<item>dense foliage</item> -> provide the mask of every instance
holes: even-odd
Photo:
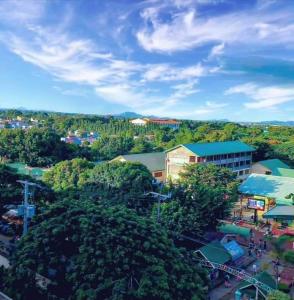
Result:
[[[219,220],[229,216],[233,204],[237,199],[237,182],[234,175],[229,169],[221,168],[211,164],[206,166],[194,164],[196,165],[188,165],[182,174],[181,179],[178,185],[174,187],[173,198],[170,202],[162,204],[161,222],[168,228],[176,233],[185,234],[192,236],[202,236],[205,230],[213,230],[217,225]]]
[[[21,241],[14,259],[18,263],[14,264],[6,281],[6,292],[15,299],[75,299],[84,300],[98,299],[205,299],[206,274],[188,258],[186,253],[177,249],[167,235],[165,231],[151,221],[137,216],[135,213],[122,207],[104,207],[85,202],[67,201],[54,205],[37,219],[37,224],[32,227],[28,235]],[[46,292],[35,283],[36,272],[50,279]]]
[[[75,189],[84,185],[86,179],[85,172],[94,167],[94,164],[84,159],[76,158],[77,159],[63,161],[57,164],[44,174],[43,178],[44,182],[50,186],[54,191],[58,191],[69,190]]]

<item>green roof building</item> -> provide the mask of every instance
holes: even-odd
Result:
[[[239,187],[239,192],[246,195],[255,196],[259,196],[269,198],[275,200],[277,205],[292,205],[292,200],[287,198],[288,195],[294,192],[294,178],[278,176],[267,175],[257,174],[251,174]]]
[[[252,161],[252,154],[255,150],[254,148],[240,141],[228,141],[224,142],[205,143],[183,144],[177,146],[166,151],[166,166],[167,178],[173,180],[177,180],[186,164],[204,164],[211,163],[221,167],[225,167],[231,169],[238,176],[242,179],[246,178],[250,172]]]
[[[252,165],[252,168],[251,173],[261,174],[279,176],[287,177],[291,177],[294,178],[294,170],[289,167],[289,166],[279,159],[267,159],[269,160],[265,160],[257,162]]]
[[[218,227],[218,231],[222,233],[227,234],[237,235],[241,236],[245,238],[249,238],[250,236],[250,229],[245,227],[238,226],[233,224],[229,224],[223,223]]]
[[[256,286],[253,284],[245,281],[240,283],[237,287],[238,290],[241,294],[243,296],[245,295],[251,298],[256,299]],[[276,282],[274,278],[268,273],[264,271],[254,276],[254,278],[258,280],[260,282],[266,285],[273,290],[277,289],[276,288]],[[266,300],[267,299],[268,291],[262,288],[258,288],[258,299]]]
[[[231,261],[232,257],[231,256],[225,247],[218,241],[214,241],[198,249],[195,253],[199,254],[208,261],[214,263],[224,264],[230,261]]]

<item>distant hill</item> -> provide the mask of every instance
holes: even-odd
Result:
[[[115,117],[126,118],[140,118],[144,117],[143,115],[133,112],[125,112],[115,115]]]

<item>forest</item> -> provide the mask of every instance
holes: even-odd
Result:
[[[21,185],[16,181],[28,179],[38,184],[29,200],[36,205],[37,213],[30,223],[28,234],[17,240],[16,235],[22,234],[19,227],[11,227],[14,245],[11,257],[11,267],[7,270],[0,268],[0,289],[15,300],[48,299],[71,300],[118,299],[183,299],[206,300],[211,283],[207,272],[199,263],[193,254],[196,244],[186,243],[185,237],[204,242],[206,233],[215,231],[220,220],[230,216],[231,208],[237,200],[239,180],[230,170],[212,165],[188,165],[176,185],[169,181],[165,186],[154,184],[153,177],[146,167],[138,163],[107,162],[118,155],[128,153],[141,153],[153,151],[161,151],[182,143],[222,141],[240,139],[256,147],[255,161],[277,156],[294,165],[294,127],[246,126],[233,123],[188,121],[183,120],[180,129],[174,130],[154,126],[138,127],[132,126],[127,119],[50,113],[22,113],[23,119],[40,118],[38,126],[28,130],[0,129],[0,206],[2,214],[8,205],[18,205],[23,197]],[[76,129],[99,132],[101,138],[92,145],[79,146],[67,145],[59,138]],[[31,166],[51,166],[39,181],[19,174],[5,164],[13,161],[24,162]],[[171,196],[168,201],[159,202],[150,192],[155,192]],[[21,112],[9,111],[0,118],[17,117]],[[282,299],[278,291],[271,299]]]

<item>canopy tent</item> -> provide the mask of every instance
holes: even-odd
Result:
[[[243,256],[245,253],[244,249],[235,241],[233,240],[229,242],[224,244],[223,245],[227,251],[228,251],[231,256],[233,261],[235,261]]]
[[[294,206],[283,205],[279,205],[277,206],[276,206],[264,214],[263,213],[263,218],[270,219],[277,219],[290,220],[294,220]]]
[[[218,231],[223,233],[226,234],[232,234],[239,235],[246,238],[250,237],[250,229],[248,228],[246,228],[232,224],[226,224],[224,223],[218,227]]]

